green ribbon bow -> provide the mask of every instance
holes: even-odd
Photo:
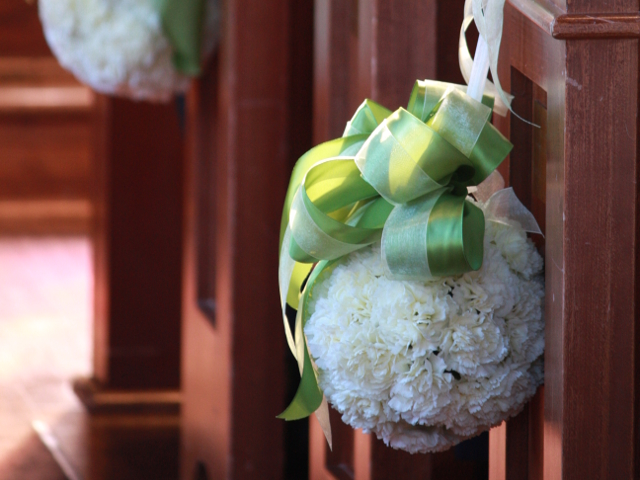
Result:
[[[173,60],[174,65],[177,70],[189,76],[198,76],[201,72],[201,52],[203,29],[205,14],[205,0],[155,0],[160,11],[164,31],[172,45],[174,51]]]
[[[318,145],[300,158],[293,171],[282,216],[279,280],[285,328],[289,346],[299,363],[301,382],[292,404],[278,417],[288,420],[304,418],[317,410],[323,399],[303,332],[316,282],[321,276],[329,274],[343,256],[380,241],[383,260],[391,277],[401,279],[427,279],[460,274],[481,268],[483,258],[484,213],[467,199],[467,187],[478,185],[494,171],[510,152],[512,145],[490,122],[494,98],[485,96],[481,103],[466,95],[466,86],[428,81],[416,81],[407,109],[401,108],[393,112],[370,100],[364,102],[347,125],[343,137]],[[286,303],[298,311],[293,335],[285,314]]]

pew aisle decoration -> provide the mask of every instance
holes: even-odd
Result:
[[[490,122],[496,97],[504,114],[510,101],[497,84],[484,89],[496,46],[494,37],[488,43],[480,40],[467,87],[432,81],[416,81],[407,106],[393,112],[367,99],[347,124],[343,137],[319,145],[300,158],[294,169],[285,202],[282,221],[279,281],[287,341],[298,362],[302,378],[295,399],[280,417],[290,421],[316,413],[331,444],[327,402],[339,411],[347,424],[374,433],[389,446],[415,453],[442,451],[517,414],[542,382],[544,341],[542,259],[525,232],[541,233],[531,213],[521,204],[496,170],[513,147]],[[298,312],[292,330],[286,315],[287,304]],[[491,2],[476,15],[495,15]],[[468,0],[466,10],[472,17],[472,4]]]
[[[213,49],[217,40],[219,19],[218,0],[39,0],[39,12],[48,44],[62,66],[70,71],[82,82],[103,93],[127,97],[137,100],[169,101],[174,93],[182,93],[188,89],[191,77],[199,75],[201,62]]]

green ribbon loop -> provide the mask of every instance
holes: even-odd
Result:
[[[438,199],[429,218],[427,230],[427,236],[429,240],[428,261],[434,277],[457,275],[470,271],[478,270],[482,266],[483,256],[483,235],[479,235],[479,231],[484,233],[485,225],[484,216],[481,209],[460,196],[445,194]]]
[[[297,246],[309,256],[315,259],[333,260],[380,240],[381,229],[370,229],[353,226],[331,217],[327,212],[338,212],[345,206],[376,196],[375,190],[361,178],[353,160],[336,160],[324,162],[312,168],[309,172],[295,197],[291,208],[290,223],[292,234]],[[294,260],[303,262],[306,260],[293,256],[297,253],[291,249],[290,254]]]
[[[393,112],[370,100],[363,102],[347,125],[343,137],[317,146],[300,158],[294,169],[285,202],[281,228],[280,287],[283,313],[287,303],[298,310],[295,341],[285,318],[285,327],[289,344],[299,363],[303,379],[292,405],[280,416],[286,420],[310,415],[322,401],[302,330],[308,314],[307,305],[317,280],[344,256],[378,241],[382,243],[383,260],[390,276],[403,279],[428,279],[459,274],[480,269],[483,260],[484,216],[483,211],[467,200],[467,187],[476,186],[491,174],[510,152],[512,145],[490,122],[494,98],[486,96],[479,103],[465,94],[467,87],[428,80],[415,82],[407,109],[401,108]],[[304,275],[313,267],[301,267],[317,262],[303,290]]]
[[[368,136],[368,134],[360,134],[341,138],[326,142],[313,148],[306,153],[299,159],[294,167],[285,199],[281,222],[280,239],[280,244],[283,241],[284,235],[289,223],[289,216],[292,203],[300,185],[308,171],[315,165],[327,159],[337,157],[343,155],[355,154],[360,148]]]
[[[465,157],[469,157],[479,138],[481,131],[488,122],[491,115],[491,109],[483,104],[469,97],[455,88],[450,88],[445,93],[430,115],[427,124],[441,135],[447,141],[462,153]]]
[[[391,111],[375,102],[367,98],[358,108],[350,121],[348,120],[343,137],[360,134],[369,134],[386,118],[391,114]]]
[[[425,122],[427,121],[434,108],[449,88],[455,88],[466,94],[467,86],[429,80],[422,81],[417,80],[411,93],[408,105],[407,110],[420,119]],[[494,103],[494,97],[485,94],[481,102],[493,111]]]

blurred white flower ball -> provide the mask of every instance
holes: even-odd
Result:
[[[397,281],[385,278],[379,245],[351,254],[318,281],[310,303],[311,315],[305,327],[310,352],[318,367],[320,388],[348,425],[374,433],[391,447],[415,453],[442,451],[493,426],[518,413],[542,383],[544,339],[542,259],[522,228],[486,221],[484,263],[479,271],[427,282]]]
[[[102,93],[128,97],[137,100],[168,101],[174,93],[187,91],[191,79],[176,70],[172,62],[173,49],[163,31],[161,17],[156,5],[156,0],[39,0],[39,12],[48,44],[62,66],[70,71],[82,82]],[[204,24],[203,53],[210,53],[216,42],[218,26],[217,0],[207,0]]]

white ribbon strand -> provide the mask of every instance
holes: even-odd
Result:
[[[488,46],[483,37],[479,37],[470,78],[468,83],[467,94],[472,98],[481,103],[487,81],[487,77],[490,65]]]
[[[505,93],[500,84],[498,76],[498,61],[503,25],[504,16],[503,12],[505,0],[465,0],[464,19],[461,29],[459,44],[459,62],[462,75],[471,88],[471,78],[473,74],[474,62],[470,54],[465,34],[468,28],[474,20],[480,34],[476,55],[476,59],[481,62],[474,68],[478,69],[482,66],[478,74],[480,79],[481,72],[485,69],[484,47],[482,43],[486,42],[488,61],[494,82],[487,81],[485,76],[486,86],[483,91],[488,94],[494,96],[495,100],[494,111],[503,117],[511,109],[510,105],[514,96]],[[478,81],[474,75],[474,84]]]

